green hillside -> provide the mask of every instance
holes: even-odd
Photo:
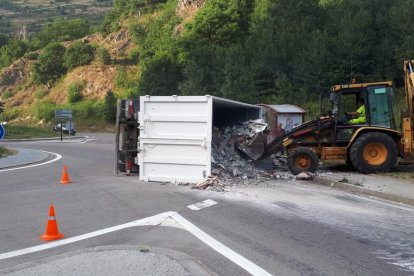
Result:
[[[34,34],[26,41],[6,40],[0,50],[0,65],[5,72],[12,61],[24,56],[25,60],[19,63],[26,69],[20,71],[24,78],[15,83],[6,78],[2,80],[4,89],[0,91],[0,95],[5,101],[9,119],[21,114],[47,120],[44,109],[52,110],[59,106],[75,105],[87,117],[101,111],[103,100],[108,90],[112,90],[116,97],[133,97],[141,95],[200,95],[209,94],[252,103],[297,104],[309,111],[308,116],[312,117],[319,113],[319,97],[328,95],[330,86],[339,83],[349,83],[353,77],[361,82],[391,80],[395,82],[398,93],[403,85],[402,60],[414,58],[414,26],[410,23],[414,15],[414,2],[410,0],[296,0],[115,0],[114,5],[99,28],[99,34],[90,35],[70,49],[73,41],[91,33],[93,29],[86,20],[59,20],[43,26],[41,31]],[[80,94],[76,102],[70,102],[69,92]],[[109,55],[107,64],[101,57],[106,48]],[[22,6],[23,1],[12,1]],[[97,71],[103,78],[96,78]],[[55,43],[44,48],[50,41]],[[100,86],[105,80],[106,86]],[[83,44],[91,44],[92,48]]]
[[[106,13],[112,6],[113,0],[0,0],[0,33],[10,35],[23,35],[25,31],[27,35],[33,34],[41,29],[43,25],[54,19],[61,18],[69,19],[80,18],[86,19],[93,25],[99,25]]]

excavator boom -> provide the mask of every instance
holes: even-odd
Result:
[[[401,141],[403,149],[403,157],[404,161],[410,161],[414,160],[413,146],[414,112],[414,60],[410,61],[405,61],[404,64],[405,88],[406,95],[407,109],[407,113],[402,116],[402,131],[403,137]]]

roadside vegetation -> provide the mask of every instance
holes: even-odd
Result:
[[[386,1],[352,0],[164,0],[116,0],[100,26],[101,44],[95,44],[94,35],[95,30],[89,21],[79,18],[54,18],[25,40],[0,35],[0,69],[4,70],[17,59],[25,57],[30,65],[25,73],[28,79],[12,88],[0,92],[1,99],[6,101],[5,119],[12,120],[24,116],[32,116],[39,120],[54,123],[54,110],[58,108],[69,108],[74,110],[77,127],[87,127],[107,126],[113,123],[113,102],[118,98],[128,98],[143,95],[203,95],[208,94],[251,103],[295,104],[307,110],[308,119],[320,114],[319,102],[327,106],[330,85],[349,82],[353,77],[362,82],[394,80],[398,97],[403,85],[401,66],[403,60],[414,58],[413,37],[410,23],[414,17],[414,3],[409,0]],[[25,1],[3,1],[11,9],[17,12]],[[122,39],[127,36],[126,45],[111,51],[106,48]],[[108,82],[104,88],[90,89],[91,82]],[[2,78],[0,84],[13,83],[13,79]],[[107,101],[105,96],[110,90],[114,99]],[[48,1],[40,1],[39,7],[47,6]],[[106,5],[108,1],[96,1],[101,5]],[[96,74],[106,71],[99,79]],[[88,73],[90,78],[80,79]]]
[[[47,126],[33,126],[13,125],[8,124],[4,126],[6,133],[5,139],[17,139],[34,138],[38,138],[57,137],[58,133],[54,132],[51,127]]]
[[[0,158],[3,158],[14,155],[18,152],[15,150],[6,148],[5,146],[0,145]]]
[[[121,28],[120,22],[128,22],[128,29],[138,47],[135,54],[140,70],[139,76],[127,76],[122,89],[133,91],[135,95],[202,95],[209,94],[252,103],[287,103],[296,104],[306,109],[310,118],[320,113],[319,105],[320,97],[328,97],[330,85],[349,82],[353,77],[362,82],[394,80],[399,94],[403,85],[401,68],[402,60],[414,58],[414,51],[411,46],[414,40],[407,24],[414,16],[414,4],[409,0],[385,1],[355,0],[294,0],[218,0],[168,1],[126,0],[115,1],[112,11],[107,15],[100,29],[104,35]],[[200,8],[195,12],[185,8],[189,3]]]

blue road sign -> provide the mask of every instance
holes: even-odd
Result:
[[[4,138],[5,134],[5,130],[3,125],[0,125],[0,140]]]
[[[55,111],[55,118],[58,119],[71,119],[73,116],[73,112],[72,110],[58,109],[56,110]]]

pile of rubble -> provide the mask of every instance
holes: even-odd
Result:
[[[264,160],[256,161],[251,160],[246,154],[248,145],[260,135],[264,135],[267,130],[267,125],[259,121],[250,121],[239,125],[220,129],[215,127],[213,131],[212,148],[212,176],[205,181],[194,186],[195,189],[205,189],[219,191],[227,191],[226,186],[245,185],[258,185],[269,180],[282,179],[293,179],[295,178],[288,170],[286,166],[286,158],[281,155],[274,155]]]

